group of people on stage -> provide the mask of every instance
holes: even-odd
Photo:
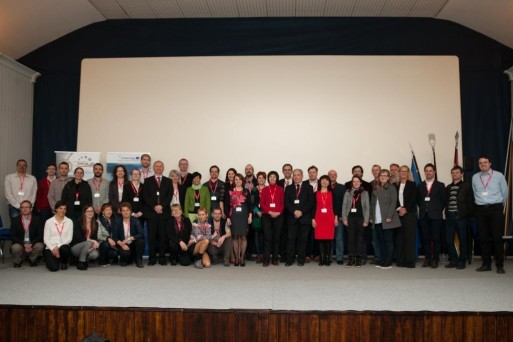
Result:
[[[304,179],[303,171],[287,163],[282,168],[283,178],[275,171],[254,173],[253,165],[247,164],[243,175],[232,168],[228,169],[224,182],[219,179],[219,166],[210,166],[210,179],[202,184],[202,175],[197,172],[189,173],[187,159],[179,160],[179,170],[173,170],[165,177],[163,161],[155,161],[151,166],[151,157],[145,153],[141,157],[141,168],[132,170],[130,178],[124,165],[115,166],[111,182],[103,178],[103,165],[98,163],[93,166],[94,177],[85,182],[83,168],[76,167],[73,178],[68,178],[69,165],[63,162],[58,165],[48,164],[46,177],[39,182],[26,172],[27,163],[24,159],[17,162],[17,171],[5,178],[5,195],[8,199],[14,267],[20,268],[25,258],[35,267],[42,254],[49,270],[66,269],[71,261],[81,270],[87,270],[90,260],[98,260],[100,266],[118,262],[122,267],[132,263],[139,267],[144,267],[142,259],[146,244],[144,229],[146,225],[149,251],[148,265],[191,265],[201,269],[221,262],[226,266],[244,266],[248,257],[248,243],[255,250],[258,262],[265,267],[283,262],[288,266],[316,261],[321,266],[329,266],[335,253],[337,265],[344,265],[344,235],[347,235],[347,267],[360,267],[367,259],[366,231],[371,228],[375,267],[390,269],[394,260],[398,267],[414,268],[416,261],[416,242],[417,220],[420,224],[425,257],[422,267],[438,268],[439,264],[442,226],[445,212],[445,235],[449,248],[449,263],[446,268],[465,269],[467,250],[467,219],[476,215],[483,263],[476,271],[491,271],[491,256],[493,252],[497,273],[504,274],[504,252],[502,247],[503,207],[508,195],[508,188],[503,175],[491,168],[491,160],[486,156],[480,156],[478,161],[480,171],[473,176],[471,184],[463,181],[463,169],[457,165],[451,169],[452,183],[446,186],[436,179],[436,166],[427,163],[424,168],[425,180],[416,186],[408,167],[392,163],[388,170],[376,165],[372,167],[373,181],[363,181],[363,168],[357,165],[352,168],[352,178],[344,184],[337,182],[337,173],[334,169],[319,177],[317,166],[308,167],[308,179]],[[456,251],[453,241],[455,235],[459,237],[460,252]]]

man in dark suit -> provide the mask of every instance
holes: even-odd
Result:
[[[28,200],[24,200],[20,205],[20,215],[12,220],[11,229],[11,239],[12,243],[11,250],[14,260],[14,268],[20,268],[24,259],[25,255],[29,255],[30,265],[32,267],[37,266],[37,260],[42,254],[44,248],[43,239],[43,224],[40,218],[31,214],[32,208],[32,203]]]
[[[159,246],[159,264],[166,265],[165,253],[168,243],[166,236],[166,226],[167,222],[170,218],[170,205],[173,194],[173,190],[172,181],[168,178],[162,175],[164,170],[164,165],[162,161],[157,161],[152,165],[155,175],[146,179],[143,188],[142,195],[144,206],[144,214],[148,221],[149,258],[148,266],[152,266],[156,264],[156,243],[158,238]]]
[[[435,179],[436,169],[432,163],[427,163],[424,168],[426,180],[419,184],[417,188],[417,203],[419,207],[419,219],[422,233],[425,259],[424,263],[422,267],[438,268],[441,245],[441,229],[443,217],[443,212],[446,200],[445,189],[444,183],[440,182]]]
[[[288,237],[287,250],[287,259],[286,266],[291,266],[294,262],[296,249],[297,247],[298,263],[299,267],[304,265],[307,241],[308,233],[311,225],[312,215],[312,210],[314,202],[314,196],[312,187],[308,184],[302,184],[303,174],[302,169],[297,169],[293,171],[293,184],[285,189],[285,207],[287,210]]]
[[[182,186],[186,189],[190,187],[192,184],[192,174],[188,172],[189,164],[187,159],[183,158],[181,160],[180,158],[179,163],[178,163]]]

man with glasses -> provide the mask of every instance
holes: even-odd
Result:
[[[20,203],[20,213],[22,214],[14,219],[11,224],[11,242],[12,240],[11,250],[14,261],[14,268],[21,268],[24,259],[28,255],[31,267],[37,266],[38,259],[42,254],[44,248],[43,239],[43,229],[42,220],[37,216],[31,215],[32,205],[30,201],[25,200]]]
[[[5,177],[4,187],[5,197],[8,203],[9,215],[11,222],[20,215],[20,203],[25,200],[28,200],[33,206],[35,202],[37,191],[37,181],[35,177],[27,173],[27,162],[23,159],[19,159],[16,164],[16,173],[10,174]]]

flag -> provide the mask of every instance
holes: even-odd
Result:
[[[415,157],[413,155],[411,165],[411,171],[413,178],[413,179],[416,184],[417,185],[421,183],[421,178],[418,169],[417,169]]]

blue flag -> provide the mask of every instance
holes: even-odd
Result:
[[[419,173],[416,167],[414,158],[412,158],[411,167],[411,171],[414,181],[416,184],[416,185],[420,184],[421,180],[420,179]]]

